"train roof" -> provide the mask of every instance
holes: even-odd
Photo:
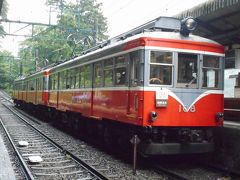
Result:
[[[38,71],[33,73],[26,76],[20,76],[14,80],[16,81],[14,82],[25,80],[30,78],[39,76],[43,75],[47,75],[51,69],[49,68],[45,68],[47,69],[42,69]]]
[[[137,39],[143,38],[147,38],[171,40],[180,40],[192,42],[206,43],[209,44],[217,45],[221,46],[220,44],[212,40],[198,36],[190,34],[188,37],[183,36],[178,32],[173,32],[153,31],[148,31],[150,32],[145,31],[145,32],[130,37],[123,40],[120,40],[118,41],[93,51],[83,54],[80,56],[52,67],[52,70],[60,68],[80,60],[85,59],[89,57],[89,60],[92,55],[97,54],[115,47],[127,44],[128,42],[133,41]]]
[[[181,21],[178,19],[170,17],[160,17],[141,26],[120,35],[106,41],[100,44],[85,51],[79,56],[75,58],[53,65],[47,69],[42,70],[31,75],[27,77],[27,78],[39,75],[45,71],[52,71],[64,68],[69,65],[73,64],[82,60],[84,60],[84,63],[90,60],[90,57],[96,54],[112,49],[112,48],[127,44],[129,42],[142,38],[150,38],[170,40],[174,40],[194,42],[205,43],[215,45],[220,45],[220,44],[212,40],[202,37],[190,34],[186,36],[181,33]]]

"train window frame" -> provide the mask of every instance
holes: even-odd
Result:
[[[56,90],[57,89],[56,86],[56,74],[51,74],[49,77],[49,84],[50,90]],[[44,78],[41,80],[44,82]],[[44,83],[44,84],[45,84],[46,83]]]
[[[141,69],[141,56],[140,52],[142,51],[138,50],[137,51],[133,51],[129,53],[129,64],[130,66],[129,71],[130,85],[131,87],[135,87],[142,84],[140,83]]]
[[[79,88],[85,88],[85,79],[83,78],[85,78],[84,74],[85,74],[84,70],[84,66],[80,66],[82,67],[79,67],[79,78],[80,76],[79,83]]]
[[[104,82],[104,87],[112,87],[114,83],[114,59],[112,58],[108,58],[110,59],[106,59],[103,61],[104,63],[103,78],[104,76],[103,84]],[[109,63],[110,62],[112,63]]]
[[[50,75],[49,78],[49,90],[53,90],[53,75]]]
[[[127,56],[128,55],[124,54],[122,55],[121,55],[114,57],[114,85],[117,86],[126,86],[127,82]],[[124,58],[123,62],[122,63],[122,59],[120,60],[119,60],[120,58]]]
[[[69,70],[65,70],[66,72],[66,85],[65,89],[70,89],[71,87],[70,83],[70,79],[71,73],[70,74],[71,70],[67,69]]]
[[[172,87],[173,85],[174,66],[174,55],[172,51],[156,50],[150,50],[149,55],[149,68],[148,85],[151,86],[163,86]],[[154,66],[156,66],[156,68],[170,68],[168,69],[164,69],[158,72],[160,72],[166,70],[168,71],[170,76],[165,76],[165,73],[162,73],[161,77],[156,75],[152,76],[152,74],[150,74],[154,71],[151,68]],[[158,61],[157,63],[157,57],[155,58],[153,58],[153,52],[156,53],[161,53],[161,55],[162,55],[166,54],[171,55],[171,59],[170,63],[165,57],[161,63],[161,58],[159,63]],[[156,59],[155,60],[155,61],[152,60]],[[164,76],[166,77],[163,77]]]
[[[200,65],[199,63],[200,59],[200,55],[195,53],[178,52],[177,55],[177,65],[176,70],[177,68],[176,79],[176,87],[179,88],[196,89],[200,88],[199,87],[199,78],[201,73],[200,70]],[[180,83],[179,80],[180,74],[180,63],[179,56],[180,54],[190,56],[195,56],[196,58],[196,63],[192,64],[195,66],[196,65],[196,72],[194,71],[191,72],[191,79],[187,79],[186,78],[187,82],[183,82],[182,79]],[[183,76],[181,75],[182,78],[187,77],[186,72],[188,71],[184,71],[185,73],[185,75]],[[189,67],[193,65],[189,64]],[[184,62],[183,60],[182,62]],[[185,66],[186,68],[186,65]],[[197,74],[194,74],[195,73]],[[195,82],[197,83],[194,83]]]
[[[75,73],[75,86],[74,84],[75,88],[76,89],[80,88],[80,67],[76,67],[75,69],[74,67]]]
[[[101,62],[95,62],[93,65],[93,73],[94,71],[93,80],[93,87],[102,87],[103,85],[103,61],[99,61]]]
[[[83,69],[84,69],[84,88],[91,88],[92,86],[92,65],[90,64],[86,64],[88,65],[85,65]]]
[[[201,71],[202,75],[201,82],[201,88],[206,89],[221,89],[222,74],[221,65],[221,57],[219,56],[213,55],[209,55],[205,54],[203,55],[202,56],[202,67]],[[212,57],[216,58],[217,66],[214,65],[213,61],[208,60],[204,59],[207,57]],[[205,64],[205,62],[208,62],[208,64]],[[214,87],[211,86],[214,84]],[[204,72],[205,70],[206,72],[206,73]],[[207,75],[207,77],[204,76]],[[208,73],[210,74],[205,74]],[[213,77],[208,77],[211,76]],[[214,82],[213,80],[214,77]],[[217,87],[216,85],[217,82]],[[209,63],[210,61],[210,65]],[[213,74],[214,72],[214,76]],[[217,76],[216,74],[217,72]],[[206,79],[206,83],[205,81]],[[213,82],[210,82],[211,81]]]
[[[64,70],[58,73],[60,74],[59,83],[60,83],[59,90],[63,90],[66,89],[66,77],[67,79],[66,74],[66,70]]]
[[[75,71],[76,73],[75,68],[73,68],[69,70],[69,89],[75,89],[76,79],[76,75]]]

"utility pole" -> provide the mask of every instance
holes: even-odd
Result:
[[[93,36],[94,41],[94,45],[97,45],[98,39],[99,30],[98,23],[98,18],[97,18],[95,19],[94,20],[94,33],[93,31],[94,37]]]

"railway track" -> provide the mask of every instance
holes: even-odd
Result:
[[[66,140],[62,141],[63,137],[59,136],[57,132],[47,131],[41,129],[44,133],[54,141],[58,142],[61,146],[59,151],[68,159],[69,157],[70,151],[77,155],[76,156],[81,158],[85,163],[89,163],[89,165],[95,169],[97,169],[109,179],[124,179],[128,176],[128,179],[184,179],[182,180],[189,179],[230,179],[234,179],[235,176],[230,173],[229,171],[225,171],[218,168],[216,169],[212,169],[202,165],[191,165],[182,165],[184,161],[180,161],[177,166],[176,163],[158,163],[158,165],[153,168],[152,166],[148,168],[153,170],[157,173],[151,173],[147,172],[146,174],[142,173],[139,169],[136,176],[131,175],[131,169],[125,170],[125,175],[120,168],[118,172],[113,168],[111,166],[107,161],[105,156],[99,158],[99,153],[96,153],[96,156],[98,156],[98,160],[94,156],[92,152],[89,152],[89,146],[83,143],[75,148],[75,143],[71,140]],[[42,126],[46,123],[39,121],[30,122],[32,124],[38,127]],[[33,169],[36,167],[41,167],[41,164],[30,164]],[[111,168],[113,173],[114,174],[107,175]],[[116,161],[114,166],[120,166]],[[7,99],[2,101],[11,103]],[[66,179],[69,177],[73,177],[67,174]],[[54,174],[55,178],[58,178],[58,175]],[[29,161],[27,161],[26,165],[29,166]],[[40,176],[39,176],[41,180],[45,178]],[[65,180],[65,175],[61,177]],[[119,175],[122,171],[123,176]],[[63,133],[64,138],[67,135]],[[1,105],[0,107],[0,114],[1,112]],[[31,119],[30,115],[27,117]],[[67,144],[71,144],[70,146]]]
[[[235,172],[228,169],[225,169],[220,166],[216,166],[206,163],[202,163],[201,160],[196,160],[196,162],[190,162],[186,159],[185,161],[181,159],[182,160],[174,160],[174,162],[170,161],[166,161],[159,163],[158,164],[154,166],[155,171],[160,174],[166,174],[170,179],[185,180],[194,179],[198,180],[196,179],[202,180],[200,179],[209,180],[232,180],[236,179],[236,180],[240,178],[240,173]]]
[[[0,115],[1,119],[0,122],[3,127],[8,138],[20,161],[27,179],[93,179],[109,179],[101,173],[72,154],[50,139],[26,121],[22,117],[18,116],[16,112],[12,110],[8,110],[2,105],[0,105]]]

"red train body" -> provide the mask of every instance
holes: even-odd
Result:
[[[138,34],[105,46],[76,58],[24,78],[15,81],[13,97],[16,104],[25,105],[29,108],[35,107],[42,112],[47,112],[53,116],[61,116],[62,121],[77,129],[81,129],[80,125],[85,126],[88,132],[92,127],[95,133],[102,134],[104,140],[113,137],[118,140],[125,139],[129,140],[134,134],[139,135],[141,142],[138,150],[146,155],[188,153],[201,153],[213,151],[213,140],[212,129],[223,125],[223,87],[224,47],[215,42],[196,36],[183,36],[178,32],[151,31]],[[89,117],[96,120],[85,120],[81,122],[81,117]]]

